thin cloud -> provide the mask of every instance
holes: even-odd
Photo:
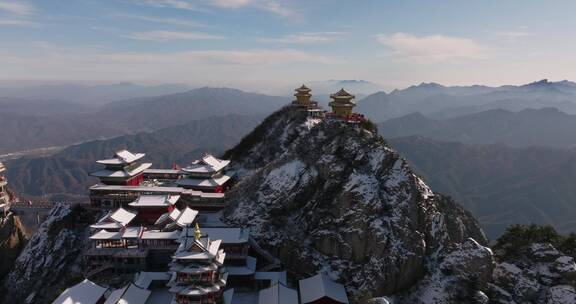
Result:
[[[465,38],[440,35],[421,36],[419,37],[409,33],[396,33],[392,35],[387,35],[381,34],[375,36],[378,42],[390,48],[395,56],[403,60],[412,61],[416,61],[420,63],[430,63],[448,61],[471,59],[477,59],[482,58],[484,49],[482,46],[473,40]]]
[[[345,33],[343,32],[301,32],[303,33],[292,34],[279,38],[268,38],[260,39],[260,41],[267,42],[273,42],[285,44],[309,44],[326,43],[335,41],[340,40]]]
[[[122,14],[115,14],[111,16],[115,18],[130,19],[142,21],[153,23],[165,24],[182,26],[193,27],[203,27],[204,25],[194,21],[178,19],[174,18],[162,18],[142,15]]]
[[[277,0],[209,0],[205,1],[191,0],[134,0],[138,3],[157,7],[163,7],[179,9],[202,11],[206,9],[202,7],[215,7],[225,9],[235,9],[251,7],[278,15],[282,17],[296,17],[297,15],[294,11]]]
[[[224,39],[225,37],[221,36],[198,32],[189,32],[169,31],[165,31],[159,30],[157,31],[152,31],[131,33],[123,36],[126,38],[137,40],[153,41],[160,42],[176,40],[215,40]]]
[[[0,27],[3,26],[7,26],[24,27],[28,27],[38,25],[35,23],[27,20],[15,19],[0,19]]]
[[[26,2],[10,0],[11,1],[5,0],[0,0],[0,11],[3,11],[19,15],[27,15],[31,14],[35,11],[34,10],[33,6]]]
[[[135,0],[135,2],[144,5],[152,6],[156,7],[171,8],[189,10],[196,11],[200,11],[202,10],[195,5],[190,2],[192,1],[180,0]]]
[[[535,35],[535,33],[521,30],[514,30],[510,31],[499,31],[494,33],[494,35],[505,39],[510,42],[516,42],[524,38],[529,37]]]

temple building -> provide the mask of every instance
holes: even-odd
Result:
[[[343,88],[336,93],[329,95],[334,100],[329,103],[329,105],[332,109],[331,113],[326,114],[327,117],[333,120],[344,121],[350,123],[361,123],[366,120],[363,114],[353,113],[353,109],[356,105],[356,102],[353,100],[355,96],[347,92]]]
[[[299,281],[299,287],[301,304],[347,304],[349,303],[345,288],[344,286],[331,280],[325,273],[319,273],[312,277],[305,279]]]
[[[227,184],[231,177],[224,172],[225,168],[229,165],[230,161],[219,159],[211,155],[207,154],[200,159],[195,161],[190,165],[181,169],[181,170],[185,177],[177,181],[178,185],[184,188],[205,192],[218,193],[224,192],[227,188]]]
[[[4,174],[6,170],[5,166],[0,161],[0,214],[3,214],[7,212],[9,208],[10,203],[10,199],[7,188],[6,189],[7,184],[7,180]]]
[[[268,288],[259,291],[258,304],[299,304],[297,291],[288,287],[281,283],[278,283]]]
[[[137,199],[132,202],[128,204],[131,208],[137,209],[140,221],[147,225],[154,224],[158,219],[162,215],[166,213],[174,210],[178,210],[176,206],[180,199],[180,195],[164,194],[159,195],[140,195]]]
[[[318,106],[318,102],[312,100],[311,89],[304,85],[294,90],[297,92],[293,95],[297,98],[292,102],[292,106],[298,107],[303,109],[307,111],[310,117],[319,118],[323,118],[326,112]]]
[[[66,289],[59,297],[52,302],[52,304],[74,304],[78,303],[87,304],[103,304],[106,299],[105,294],[108,288],[102,287],[87,279],[86,279],[81,282],[71,287]]]
[[[347,117],[352,115],[353,111],[352,111],[356,104],[353,100],[355,96],[348,93],[343,88],[336,93],[329,95],[334,100],[329,103],[329,105],[332,109],[333,115],[341,117]]]
[[[141,184],[144,179],[143,171],[151,167],[152,163],[143,163],[141,164],[137,161],[141,159],[146,155],[143,153],[138,153],[134,154],[126,150],[121,150],[116,152],[113,158],[101,160],[98,160],[97,163],[104,165],[105,169],[89,174],[92,176],[99,178],[101,183],[107,185],[121,185],[136,186]]]
[[[174,296],[172,303],[184,304],[199,303],[214,304],[223,302],[223,294],[227,281],[228,274],[224,272],[222,268],[225,258],[225,254],[224,250],[220,248],[222,241],[210,239],[209,235],[204,235],[197,224],[196,225],[193,238],[186,232],[189,228],[184,229],[183,235],[180,239],[180,244],[174,255],[170,268],[172,275],[171,279],[167,285]]]
[[[304,85],[303,85],[295,90],[296,93],[293,95],[297,98],[292,102],[292,105],[301,107],[305,107],[305,108],[313,106],[317,106],[317,102],[311,100],[312,95],[311,94],[311,89]]]

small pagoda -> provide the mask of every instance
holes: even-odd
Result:
[[[314,102],[311,99],[312,95],[310,93],[311,91],[312,90],[303,84],[301,87],[295,89],[296,94],[295,92],[294,96],[297,98],[291,103],[295,106],[304,107],[308,107],[312,106]]]
[[[222,268],[225,257],[224,250],[220,248],[222,240],[211,240],[208,235],[203,235],[197,223],[194,231],[194,235],[191,239],[186,232],[188,228],[184,228],[180,241],[180,245],[173,257],[173,260],[170,266],[171,279],[167,285],[174,297],[171,303],[185,304],[192,303],[222,303],[223,299],[223,291],[226,285],[228,274],[224,272]]]
[[[99,178],[101,183],[107,185],[138,186],[144,180],[143,171],[151,167],[152,163],[139,163],[138,161],[144,157],[145,153],[138,153],[134,154],[127,150],[120,150],[115,153],[113,157],[109,159],[99,160],[96,162],[105,166],[105,168],[96,172],[91,173],[90,175]]]
[[[329,95],[334,100],[329,103],[330,108],[332,106],[332,112],[334,116],[344,117],[348,117],[352,115],[352,111],[356,104],[353,100],[355,96],[349,93],[342,88],[341,90],[336,93]]]

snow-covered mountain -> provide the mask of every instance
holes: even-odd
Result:
[[[351,297],[357,303],[379,296],[396,294],[399,303],[410,303],[399,300],[418,294],[425,298],[432,294],[444,297],[446,301],[456,303],[456,298],[471,299],[479,289],[453,294],[450,289],[464,290],[472,282],[481,287],[490,276],[493,259],[484,235],[475,219],[452,200],[432,191],[421,178],[414,174],[405,161],[374,132],[336,121],[323,121],[307,118],[305,113],[287,107],[272,115],[226,155],[231,158],[235,171],[243,178],[228,194],[229,207],[225,218],[236,225],[250,226],[258,241],[281,258],[288,270],[301,277],[320,271],[327,271],[334,278],[345,284]],[[416,283],[416,289],[404,295]],[[453,272],[439,271],[445,268]],[[475,273],[486,273],[482,277]]]

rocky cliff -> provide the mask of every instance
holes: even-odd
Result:
[[[336,121],[324,121],[308,118],[305,112],[292,108],[285,108],[273,114],[224,156],[231,159],[240,182],[227,194],[229,206],[225,213],[225,219],[232,224],[251,227],[253,235],[259,243],[279,256],[289,271],[300,277],[323,271],[345,284],[353,302],[358,303],[383,295],[395,295],[378,301],[398,301],[405,304],[410,295],[418,295],[426,303],[464,303],[482,297],[493,266],[492,252],[485,247],[487,240],[475,219],[449,198],[433,192],[420,177],[411,170],[404,159],[391,149],[379,135],[364,128]],[[425,300],[435,296],[446,298],[445,302]]]
[[[51,212],[46,220],[31,238],[14,263],[13,268],[6,277],[0,289],[0,303],[48,303],[72,283],[82,277],[82,269],[78,266],[82,257],[81,253],[86,245],[85,236],[88,221],[86,212],[81,208],[72,208],[62,205],[58,205]]]
[[[8,213],[4,218],[0,213],[0,282],[10,270],[14,262],[26,244],[26,238],[23,227],[19,219],[11,213]]]

